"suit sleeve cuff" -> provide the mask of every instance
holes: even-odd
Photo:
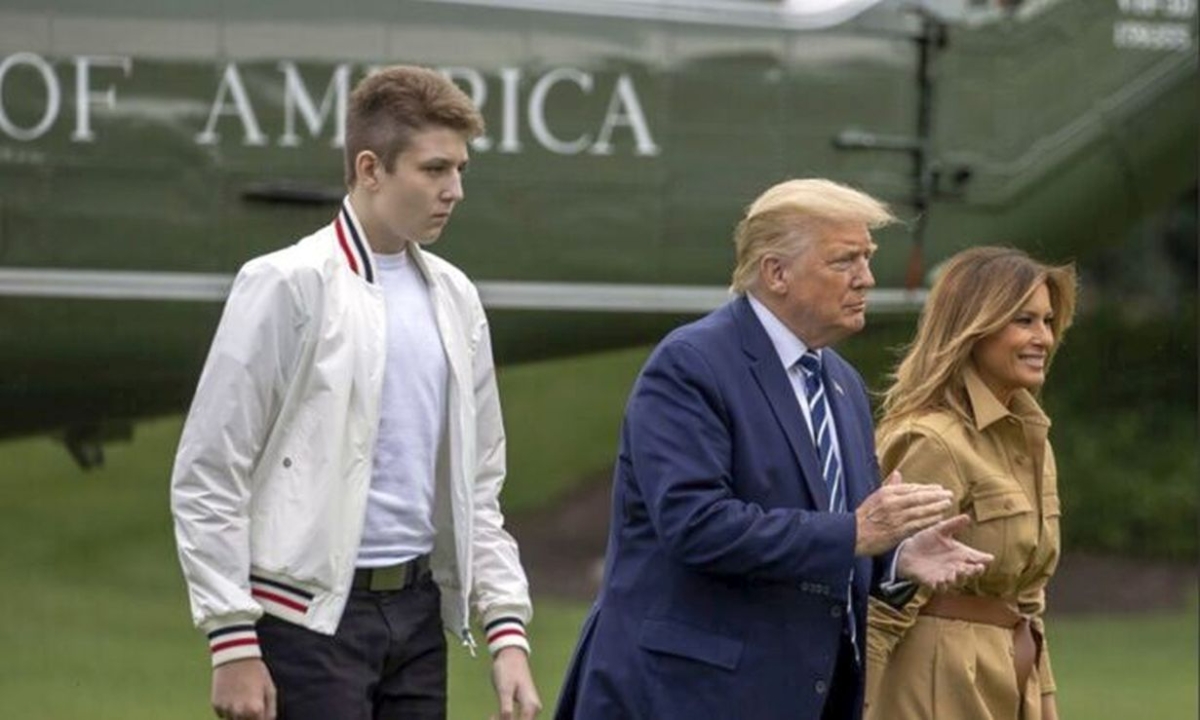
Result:
[[[261,650],[254,624],[237,624],[223,627],[208,632],[208,639],[212,660],[213,667],[241,659],[261,657]]]
[[[519,618],[506,616],[490,621],[485,627],[485,635],[489,653],[493,657],[501,650],[508,647],[519,647],[529,654],[531,650],[524,623]]]

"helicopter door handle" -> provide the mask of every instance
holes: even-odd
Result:
[[[340,203],[345,194],[345,190],[307,183],[291,181],[274,181],[270,182],[253,183],[244,187],[240,194],[243,201],[272,204],[311,206],[335,205]]]

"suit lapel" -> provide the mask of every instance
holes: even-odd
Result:
[[[792,386],[767,335],[745,296],[734,301],[733,311],[741,336],[743,348],[750,359],[750,370],[786,437],[793,454],[800,467],[802,476],[815,508],[823,509],[829,506],[828,488],[821,473],[819,459]]]

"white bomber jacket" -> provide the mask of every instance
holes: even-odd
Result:
[[[331,636],[336,631],[349,593],[364,522],[386,354],[384,302],[365,237],[347,199],[334,222],[292,246],[247,262],[234,282],[184,427],[172,475],[171,499],[179,555],[189,590],[193,621],[208,635],[214,665],[260,654],[254,623],[264,612]],[[504,529],[498,499],[505,473],[505,441],[486,317],[473,284],[453,265],[410,244],[408,250],[428,285],[449,369],[446,438],[438,454],[435,512],[436,539],[430,566],[441,590],[443,626],[473,649],[468,610],[471,601],[484,625],[491,652],[513,644],[528,649],[524,628],[532,614],[527,583],[514,540]]]

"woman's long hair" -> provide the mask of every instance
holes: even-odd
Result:
[[[1072,264],[1053,267],[1039,263],[1018,249],[983,246],[962,251],[949,259],[935,281],[919,319],[916,336],[890,378],[893,382],[883,396],[881,432],[899,420],[918,412],[940,409],[951,409],[969,422],[971,417],[963,379],[963,371],[977,342],[1003,328],[1014,318],[1038,287],[1045,283],[1049,291],[1053,316],[1050,325],[1055,337],[1046,368],[1073,319],[1076,297],[1076,274]]]

